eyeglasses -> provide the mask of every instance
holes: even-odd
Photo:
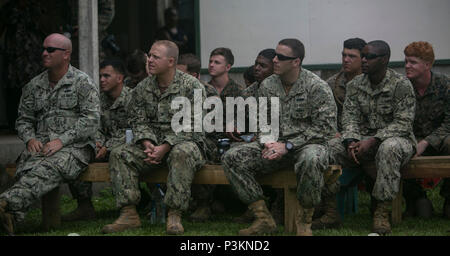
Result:
[[[65,51],[67,50],[65,49],[53,47],[43,47],[43,49],[41,50],[46,51],[49,53],[52,53],[56,51],[56,50]]]
[[[293,60],[298,58],[300,57],[293,57],[287,56],[277,53],[275,53],[275,56],[279,59],[277,60],[282,61]]]
[[[361,58],[366,58],[368,60],[374,59],[380,57],[382,57],[388,54],[378,54],[370,53],[368,54],[361,54]]]

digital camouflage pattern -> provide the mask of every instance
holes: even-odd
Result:
[[[253,97],[258,98],[259,96],[259,92],[260,84],[259,82],[255,82],[253,83],[243,91],[242,95],[246,98],[247,97]]]
[[[343,71],[340,71],[340,72],[330,77],[327,81],[328,84],[332,90],[337,108],[337,122],[338,132],[342,131],[342,118],[343,106],[345,99],[346,89],[346,85],[349,81],[346,79]]]
[[[131,89],[125,86],[124,85],[120,96],[116,99],[112,99],[105,93],[100,93],[101,115],[100,127],[97,132],[95,141],[106,147],[108,152],[107,157],[108,159],[110,153],[113,148],[122,145],[126,143],[125,131],[128,127],[129,129],[127,107],[131,94]],[[92,197],[92,183],[77,180],[69,184],[69,188],[73,197],[76,199],[86,198],[85,199]]]
[[[120,95],[117,99],[113,99],[105,93],[100,93],[101,111],[101,123],[100,128],[97,133],[96,140],[98,142],[102,145],[106,147],[110,151],[114,147],[126,143],[126,139],[125,134],[127,128],[129,128],[127,106],[129,102],[131,95],[131,89],[125,86],[124,85]]]
[[[138,186],[138,178],[139,174],[157,167],[143,162],[146,157],[140,142],[144,140],[150,140],[155,145],[169,144],[173,147],[162,161],[169,167],[169,174],[167,182],[167,189],[164,202],[168,207],[178,210],[187,210],[191,192],[190,188],[195,172],[202,167],[205,161],[203,155],[205,151],[205,137],[203,132],[183,132],[175,133],[171,127],[172,116],[180,110],[171,110],[171,102],[177,97],[187,97],[193,106],[194,102],[194,89],[202,89],[202,101],[207,96],[203,85],[195,78],[177,70],[173,82],[162,94],[157,83],[156,77],[146,78],[132,91],[129,107],[130,124],[134,133],[133,145],[126,145],[113,149],[110,156],[110,166],[113,192],[116,198],[117,207],[136,204],[140,198],[140,194]],[[201,115],[205,113],[193,113],[192,118],[193,125],[194,115]]]
[[[423,96],[420,96],[415,89],[416,102],[416,113],[414,121],[414,134],[418,141],[425,139],[434,149],[439,150],[444,138],[450,134],[450,77],[446,75],[432,72],[431,83]]]
[[[294,84],[292,88],[287,95],[278,75],[273,75],[265,79],[260,86],[260,95],[269,99],[272,97],[278,97],[280,102],[280,126],[279,141],[289,141],[294,145],[294,149],[300,148],[307,144],[324,144],[329,139],[333,138],[337,131],[336,125],[336,105],[334,101],[332,92],[327,83],[311,72],[305,69],[302,69],[298,79]],[[270,114],[270,104],[268,104],[269,108],[268,113]]]
[[[261,158],[263,147],[259,141],[231,148],[222,158],[225,173],[230,183],[243,202],[247,204],[263,199],[263,193],[261,187],[254,178],[259,175],[269,173],[280,169],[293,166],[297,177],[297,197],[301,205],[306,208],[311,208],[320,203],[322,193],[327,194],[334,193],[340,187],[336,184],[324,185],[323,174],[328,167],[328,161],[327,140],[331,139],[336,133],[336,108],[331,90],[327,84],[317,76],[308,70],[302,69],[298,79],[287,95],[278,75],[272,75],[263,81],[260,88],[261,97],[278,97],[280,101],[280,128],[279,141],[284,142],[289,141],[294,144],[294,150],[278,161],[269,161]]]
[[[414,133],[418,141],[426,140],[430,145],[422,155],[426,156],[441,155],[450,155],[450,77],[443,74],[432,72],[431,82],[424,95],[421,97],[415,89],[416,103],[416,113],[414,123]],[[404,184],[404,193],[405,197],[417,198],[426,196],[426,192],[422,188],[415,180],[407,180]],[[444,181],[440,191],[441,196],[450,199],[450,179],[446,178]]]
[[[372,147],[363,159],[358,159],[363,164],[375,160],[377,174],[372,194],[378,201],[390,201],[394,199],[399,190],[401,166],[406,165],[415,152],[416,142],[413,132],[412,126],[414,118],[416,102],[412,86],[408,79],[388,68],[385,78],[376,87],[372,89],[368,76],[363,74],[356,77],[347,85],[347,91],[343,111],[343,137],[335,139],[329,142],[330,148],[330,162],[336,164],[340,164],[344,168],[355,167],[354,161],[349,158],[347,152],[342,143],[343,139],[350,139],[365,140],[372,137],[378,138],[380,142],[376,147]]]
[[[416,148],[416,140],[413,133],[413,126],[416,103],[413,87],[407,78],[391,69],[388,69],[385,78],[373,89],[367,75],[360,75],[354,78],[347,86],[347,92],[343,110],[343,135],[344,139],[351,138],[361,140],[361,136],[371,136],[379,139],[383,141],[389,138],[396,137],[400,137],[407,138]]]
[[[19,109],[19,117],[16,124],[19,137],[26,143],[33,138],[41,141],[44,146],[47,142],[57,139],[61,140],[63,148],[50,157],[45,157],[39,153],[33,154],[25,150],[20,156],[17,166],[16,176],[18,180],[15,185],[0,196],[8,202],[9,211],[12,211],[18,221],[22,220],[24,214],[32,203],[43,195],[57,187],[62,182],[75,180],[86,167],[93,157],[94,143],[94,137],[100,121],[100,108],[98,88],[86,74],[70,66],[68,71],[52,90],[49,84],[47,72],[40,74],[24,87]]]

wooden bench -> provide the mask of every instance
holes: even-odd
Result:
[[[275,188],[280,188],[284,190],[284,222],[285,232],[291,233],[296,231],[295,218],[298,203],[296,195],[297,185],[296,176],[293,170],[282,170],[263,176],[257,179],[263,185],[269,185]],[[61,223],[60,206],[60,198],[59,187],[43,196],[42,201],[42,229],[47,230],[59,227]],[[192,184],[208,184],[227,185],[229,183],[223,171],[222,166],[218,165],[205,165],[202,169],[197,172]],[[80,176],[80,180],[94,182],[106,182],[110,181],[110,176],[108,167],[108,163],[91,163],[86,170]],[[141,176],[141,180],[154,183],[165,183],[168,175],[168,168],[162,168],[156,169]],[[342,174],[341,166],[331,165],[327,171],[327,177],[337,177]],[[14,176],[16,170],[15,165],[8,165],[5,170],[10,176]]]
[[[284,189],[285,205],[284,220],[285,232],[296,232],[295,215],[297,210],[296,187],[296,178],[293,170],[282,170],[266,175],[257,179],[261,184]],[[412,159],[401,171],[403,178],[450,178],[450,156],[435,156],[433,157],[420,157]],[[44,196],[42,199],[42,214],[43,228],[47,229],[60,226],[60,218],[59,201],[60,197],[58,188]],[[229,184],[220,165],[205,165],[202,169],[197,172],[193,184]],[[88,168],[80,177],[81,180],[95,182],[106,182],[110,180],[108,167],[108,163],[91,163]],[[403,203],[402,190],[402,182],[399,194],[392,204],[392,224],[397,224],[401,222],[402,218],[402,207]],[[158,169],[143,176],[141,180],[155,183],[165,183],[167,178],[168,169]],[[370,176],[375,177],[376,173],[375,165],[371,164],[363,168]],[[329,166],[328,173],[340,174],[341,170],[340,166]],[[7,166],[6,169],[9,175],[13,176],[15,172],[15,166]]]

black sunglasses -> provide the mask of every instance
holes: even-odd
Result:
[[[52,53],[56,51],[56,50],[65,51],[67,50],[65,49],[53,47],[43,47],[43,51],[47,51],[48,53]]]
[[[388,54],[378,54],[370,53],[368,54],[361,54],[361,58],[366,58],[368,60],[374,59],[380,57],[382,57]]]
[[[293,57],[287,56],[277,53],[275,53],[275,55],[278,59],[279,60],[281,61],[294,60],[300,57]]]

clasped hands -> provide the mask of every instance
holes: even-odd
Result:
[[[28,141],[27,145],[27,149],[30,153],[34,154],[35,153],[40,153],[45,156],[51,156],[53,155],[60,150],[63,146],[63,145],[60,139],[56,139],[49,142],[44,145],[38,140],[33,138]]]
[[[280,160],[283,156],[287,154],[288,152],[284,143],[276,142],[269,142],[271,143],[266,143],[264,144],[264,148],[262,152],[262,156],[264,159],[271,160]]]
[[[150,141],[146,140],[141,143],[144,147],[144,152],[147,156],[147,158],[143,160],[150,164],[154,164],[156,165],[161,164],[162,160],[166,154],[170,151],[171,147],[170,145],[166,143],[159,146],[157,146],[153,145]]]
[[[359,166],[361,164],[360,163],[358,159],[361,159],[370,149],[371,148],[377,144],[377,140],[374,138],[368,138],[370,139],[354,142],[356,141],[351,142],[348,146],[347,151],[349,158],[354,160]]]

